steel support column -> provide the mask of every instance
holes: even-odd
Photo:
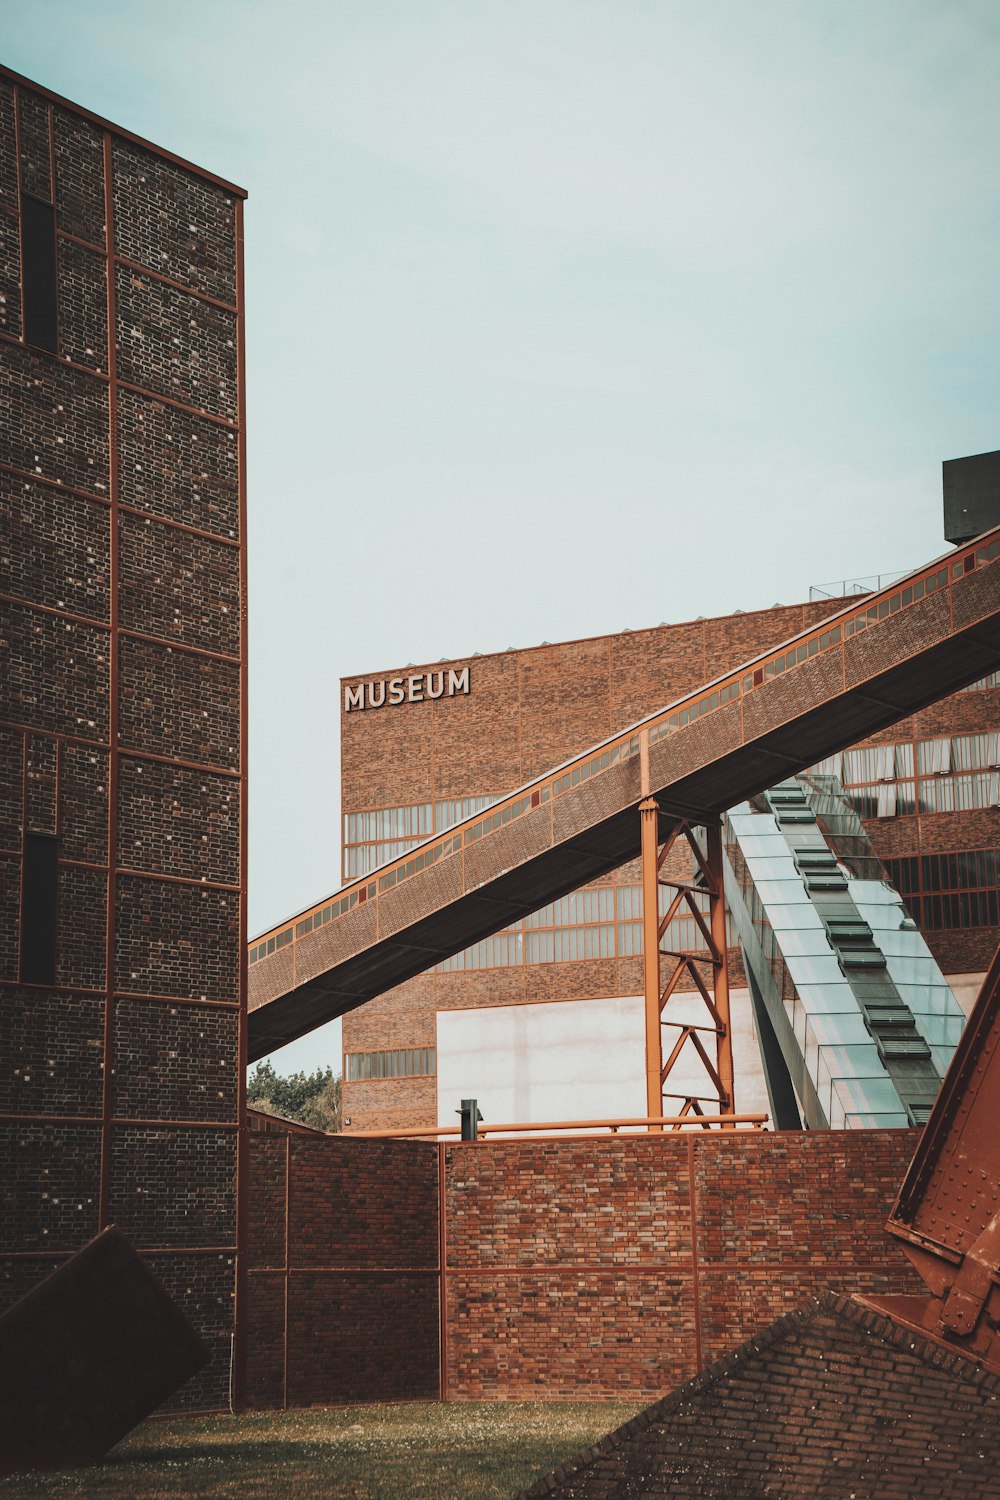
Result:
[[[643,918],[647,1113],[651,1118],[673,1114],[684,1116],[703,1113],[706,1105],[723,1114],[735,1109],[721,837],[719,824],[707,827],[706,849],[702,850],[690,823],[665,814],[654,798],[646,797],[640,805]],[[688,1059],[694,1051],[713,1088],[711,1094],[667,1092],[669,1081],[681,1058]],[[679,837],[690,847],[695,874],[686,881],[663,874],[665,863]],[[667,1012],[672,997],[676,1013],[680,996],[699,996],[705,1010],[705,1021],[676,1020]],[[680,915],[693,919],[695,936],[690,946],[682,946],[671,923]],[[671,892],[661,916],[660,888]],[[669,1028],[671,1043],[665,1059],[664,1028]],[[665,1099],[681,1100],[679,1109],[667,1109]],[[708,914],[701,910],[700,899],[708,896]],[[672,936],[676,946],[663,946]],[[665,984],[663,959],[668,960]]]

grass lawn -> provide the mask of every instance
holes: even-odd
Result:
[[[122,1441],[101,1464],[81,1470],[0,1478],[0,1500],[49,1495],[67,1500],[158,1500],[162,1497],[231,1497],[235,1500],[505,1500],[635,1414],[645,1404],[593,1403],[416,1403],[147,1422]]]

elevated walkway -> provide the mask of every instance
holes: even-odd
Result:
[[[640,801],[655,796],[663,812],[680,820],[714,823],[723,811],[996,669],[1000,656],[1000,527],[829,617],[827,620],[527,784],[509,796],[255,939],[249,949],[249,1059],[255,1060],[640,854]]]

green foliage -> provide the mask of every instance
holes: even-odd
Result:
[[[278,1074],[269,1060],[257,1064],[247,1082],[247,1102],[253,1108],[297,1121],[325,1131],[338,1131],[341,1127],[341,1081],[329,1066],[309,1074],[299,1072],[286,1076]]]

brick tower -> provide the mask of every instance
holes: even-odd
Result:
[[[0,1308],[6,1307],[110,1222],[119,1225],[211,1344],[212,1363],[178,1398],[188,1409],[225,1406],[233,1389],[243,1102],[245,899],[245,564],[241,244],[243,192],[6,71],[0,71],[0,751],[3,761],[0,839]]]

